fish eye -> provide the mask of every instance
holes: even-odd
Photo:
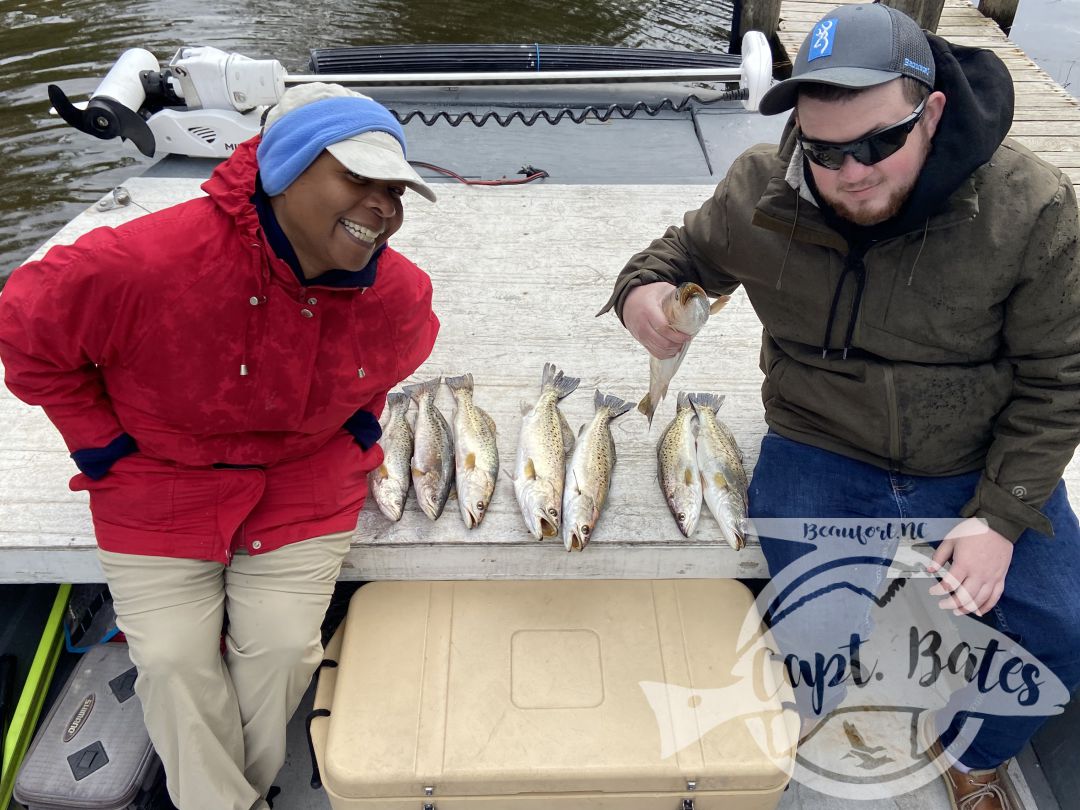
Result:
[[[583,536],[588,536],[590,533],[590,527],[586,525],[581,527],[580,532]]]
[[[558,510],[553,508],[549,510],[549,514],[553,517],[558,517]]]
[[[482,511],[485,509],[485,505],[483,501],[479,501],[481,502],[477,502],[476,507],[478,511]]]
[[[686,518],[685,513],[681,512],[677,514],[677,519],[681,522],[685,521]]]

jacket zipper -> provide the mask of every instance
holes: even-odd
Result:
[[[889,439],[890,469],[894,472],[899,472],[900,446],[900,431],[898,409],[893,369],[890,364],[883,365],[888,410],[890,435]]]

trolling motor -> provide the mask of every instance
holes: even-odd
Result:
[[[55,110],[70,126],[100,139],[120,138],[131,141],[148,158],[159,151],[179,153],[200,157],[224,157],[238,144],[259,132],[258,108],[276,103],[284,91],[286,71],[277,60],[256,60],[210,47],[186,47],[179,50],[164,70],[160,70],[157,58],[146,49],[127,49],[91,95],[88,102],[74,105],[58,85],[49,85],[48,94]]]
[[[210,47],[182,47],[163,70],[152,53],[143,49],[126,50],[86,102],[72,103],[60,87],[49,84],[48,93],[56,112],[72,127],[103,140],[118,137],[132,142],[145,156],[168,153],[211,158],[228,157],[239,144],[260,132],[262,108],[276,103],[288,86],[321,80],[361,88],[447,88],[505,86],[512,88],[519,86],[689,83],[701,88],[701,82],[739,84],[739,91],[715,92],[709,101],[691,95],[677,106],[668,98],[662,101],[680,112],[685,106],[741,98],[746,109],[753,111],[772,81],[772,57],[768,42],[760,32],[750,31],[742,39],[742,59],[733,58],[723,65],[685,66],[686,58],[702,55],[650,51],[651,67],[616,67],[539,70],[539,55],[534,70],[509,67],[488,71],[431,72],[423,67],[395,72],[318,73],[290,76],[277,60],[256,60]],[[627,118],[648,105],[641,101],[622,116]],[[397,117],[404,124],[420,111],[414,111]],[[472,122],[481,125],[490,116],[483,116]],[[554,124],[564,116],[544,118]],[[425,46],[392,46],[399,50]]]

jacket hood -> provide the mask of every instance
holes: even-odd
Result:
[[[1003,62],[991,50],[954,44],[927,32],[936,67],[935,90],[945,93],[946,103],[925,164],[906,204],[892,220],[870,227],[855,226],[839,218],[815,191],[810,171],[803,171],[804,180],[814,191],[818,204],[829,223],[850,240],[878,240],[921,228],[926,219],[944,209],[949,199],[967,180],[976,169],[988,162],[1007,135],[1012,125],[1014,108],[1014,91],[1011,76]],[[784,129],[778,153],[786,165],[797,148],[795,119],[793,113]]]
[[[258,170],[256,151],[261,139],[257,136],[238,145],[233,154],[215,168],[210,178],[201,187],[222,211],[234,219],[238,228],[246,235],[257,239],[259,224],[258,213],[252,201],[256,189]]]

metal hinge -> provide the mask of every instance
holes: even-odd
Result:
[[[693,799],[683,799],[682,804],[681,810],[694,810],[695,806],[695,803]]]

